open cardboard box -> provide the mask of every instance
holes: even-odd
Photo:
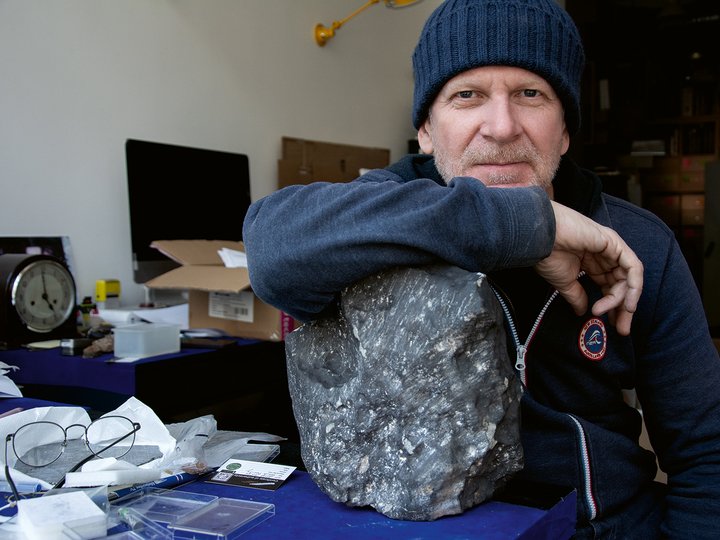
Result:
[[[226,268],[217,251],[224,248],[245,252],[242,242],[215,240],[157,240],[150,245],[181,265],[181,266],[148,281],[145,286],[158,289],[181,289],[189,291],[189,328],[217,328],[232,336],[280,342],[296,325],[292,318],[257,298],[250,289],[250,282],[247,268]]]

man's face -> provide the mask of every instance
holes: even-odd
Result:
[[[433,102],[427,119],[418,132],[420,147],[425,154],[433,154],[438,170],[446,182],[457,176],[475,177],[488,186],[513,187],[537,185],[551,192],[551,183],[559,165],[560,159],[569,147],[569,136],[565,124],[562,104],[552,87],[540,76],[521,68],[502,66],[484,66],[461,73],[448,81]]]

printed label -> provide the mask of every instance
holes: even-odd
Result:
[[[254,319],[254,295],[250,292],[231,293],[211,292],[209,295],[209,300],[208,313],[210,317],[252,323]]]

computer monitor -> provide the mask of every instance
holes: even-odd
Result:
[[[227,240],[241,240],[243,220],[250,204],[249,162],[247,156],[243,154],[132,139],[128,139],[125,144],[134,282],[144,283],[178,265],[149,245],[155,240],[192,239]]]

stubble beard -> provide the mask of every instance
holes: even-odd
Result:
[[[486,145],[481,148],[473,147],[466,148],[459,160],[454,160],[449,157],[442,147],[435,147],[434,156],[436,167],[446,184],[454,178],[469,175],[464,171],[469,171],[473,165],[487,163],[507,163],[524,162],[530,164],[533,172],[531,178],[522,178],[522,184],[533,186],[539,186],[546,190],[550,189],[552,182],[558,169],[561,156],[541,156],[530,142],[523,141],[509,145]],[[500,186],[520,183],[520,179],[514,174],[494,173],[478,179],[488,186]]]

